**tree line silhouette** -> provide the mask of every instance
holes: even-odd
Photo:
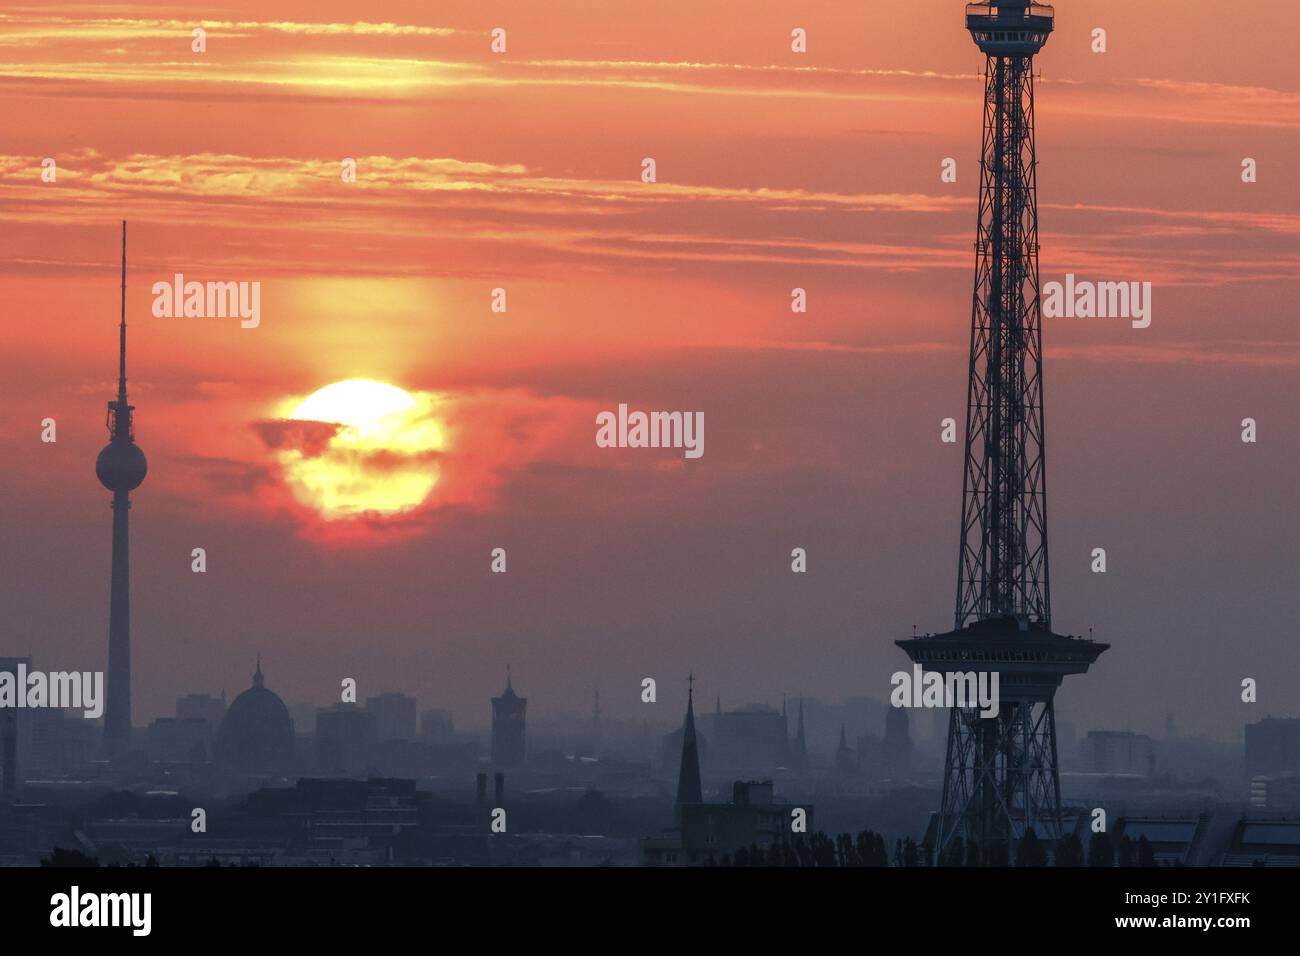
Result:
[[[704,865],[731,867],[764,866],[795,867],[915,867],[924,865],[924,851],[909,837],[896,840],[892,855],[883,836],[869,829],[855,835],[843,833],[832,839],[822,831],[776,842],[765,848],[754,844],[706,861]],[[1057,842],[1050,861],[1047,844],[1030,828],[1016,846],[1014,862],[1003,846],[982,854],[975,841],[954,841],[940,862],[940,866],[962,866],[1071,867],[1156,867],[1153,847],[1144,835],[1135,841],[1126,836],[1116,846],[1107,833],[1093,833],[1086,850],[1076,834],[1069,834]],[[56,847],[40,864],[44,867],[100,867],[99,860],[78,850]],[[151,853],[143,866],[152,867],[160,865]],[[223,865],[214,855],[205,865],[212,868]]]
[[[832,839],[822,831],[761,847],[755,844],[707,861],[706,865],[729,866],[843,867],[913,867],[926,865],[924,851],[909,837],[896,840],[891,854],[883,837],[874,831],[865,830],[855,835],[844,833]],[[1157,865],[1153,847],[1144,835],[1135,841],[1126,835],[1116,845],[1106,832],[1092,834],[1085,853],[1084,845],[1077,835],[1070,833],[1055,843],[1055,853],[1049,855],[1049,844],[1039,839],[1031,827],[1016,845],[1013,859],[1006,846],[989,848],[984,854],[973,840],[955,840],[938,864],[942,866],[954,866],[1079,867],[1153,867]]]

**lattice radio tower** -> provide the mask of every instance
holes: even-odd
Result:
[[[1004,864],[1030,827],[1043,841],[1061,838],[1061,807],[1053,697],[1064,676],[1083,673],[1109,645],[1053,633],[1051,627],[1044,450],[1041,324],[1039,289],[1033,61],[1054,27],[1054,8],[1024,0],[991,0],[966,6],[966,26],[986,58],[982,151],[971,335],[955,630],[895,642],[926,670],[943,673],[997,672],[999,680],[999,713],[985,718],[976,707],[951,708],[943,794],[932,849],[937,863],[949,861],[955,840],[964,854],[973,843],[982,863]]]

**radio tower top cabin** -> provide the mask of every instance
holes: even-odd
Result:
[[[999,712],[986,718],[974,707],[951,708],[943,797],[931,848],[938,862],[1004,864],[1030,828],[1043,841],[1061,838],[1061,812],[1053,697],[1064,676],[1083,673],[1109,646],[1052,632],[1048,561],[1034,129],[1033,59],[1053,31],[1054,8],[1021,0],[991,0],[966,6],[966,26],[985,57],[984,114],[969,371],[957,590],[954,631],[895,642],[926,670],[946,675],[991,671],[999,676]]]

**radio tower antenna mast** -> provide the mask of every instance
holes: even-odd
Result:
[[[948,675],[984,672],[998,677],[998,715],[984,717],[976,706],[951,707],[942,803],[929,849],[941,865],[962,855],[964,862],[1003,865],[1030,828],[1044,841],[1061,838],[1061,808],[1053,697],[1064,676],[1084,673],[1108,645],[1052,633],[1050,600],[1044,444],[1041,315],[1039,287],[1033,59],[1046,42],[1054,26],[1054,7],[1025,0],[987,0],[966,6],[966,27],[985,57],[983,127],[956,604],[953,632],[896,641],[924,669]],[[979,861],[966,858],[970,846],[978,848]]]

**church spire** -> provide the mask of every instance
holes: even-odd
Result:
[[[684,723],[682,749],[676,803],[679,807],[684,804],[698,804],[703,802],[698,749],[693,708],[693,672],[688,679],[688,706]]]

